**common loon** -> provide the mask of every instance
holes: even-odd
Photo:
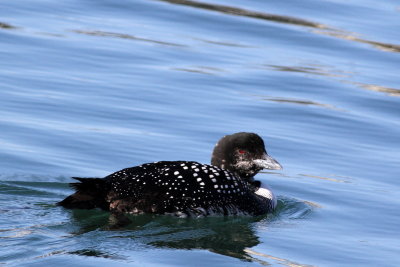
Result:
[[[182,217],[192,216],[223,215],[261,215],[274,211],[277,202],[274,194],[267,188],[261,187],[261,183],[253,178],[260,170],[265,169],[277,170],[282,168],[280,164],[267,154],[262,138],[254,133],[241,132],[222,137],[215,146],[212,154],[211,165],[190,161],[163,161],[145,164],[121,170],[102,178],[82,178],[72,177],[80,182],[69,184],[77,191],[57,204],[69,209],[89,209],[98,208],[116,213],[141,213],[172,214]]]

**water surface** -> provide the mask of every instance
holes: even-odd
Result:
[[[96,266],[100,264],[136,266],[260,266],[396,266],[400,264],[399,201],[400,125],[400,35],[399,4],[395,1],[285,1],[275,2],[235,0],[229,1],[144,0],[119,2],[104,0],[95,2],[70,0],[61,2],[37,1],[1,1],[0,6],[0,234],[0,263],[12,266]],[[257,177],[270,185],[278,196],[278,209],[274,214],[253,218],[246,217],[183,219],[165,216],[144,215],[131,217],[132,223],[120,228],[110,214],[100,211],[70,211],[54,205],[73,191],[68,186],[72,176],[101,177],[123,168],[160,160],[194,160],[208,164],[213,146],[221,136],[239,131],[257,132],[265,139],[268,152],[284,166],[284,171],[259,173]]]

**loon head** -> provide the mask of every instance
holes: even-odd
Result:
[[[225,136],[218,141],[213,151],[211,162],[212,165],[217,166],[223,169],[226,169],[232,172],[237,176],[244,178],[250,181],[262,169],[278,170],[283,168],[277,161],[267,154],[265,147],[264,142],[260,136],[254,133],[241,132]]]

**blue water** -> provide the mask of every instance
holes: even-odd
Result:
[[[95,1],[21,1],[0,1],[0,265],[21,266],[168,266],[400,266],[400,260],[400,169],[400,6],[398,1],[350,1],[334,0],[282,1],[208,0],[204,2],[179,0]],[[239,131],[256,132],[264,138],[268,152],[284,166],[284,170],[257,174],[258,179],[270,185],[278,196],[278,210],[272,215],[254,218],[245,217],[182,219],[165,216],[144,215],[133,217],[130,226],[113,228],[113,219],[107,212],[66,210],[54,204],[72,192],[68,185],[72,176],[101,177],[123,168],[160,160],[193,160],[208,163],[213,146],[221,136]]]

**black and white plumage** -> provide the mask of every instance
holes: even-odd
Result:
[[[273,211],[276,205],[276,198],[268,188],[259,187],[261,183],[252,178],[262,169],[281,169],[281,165],[266,153],[263,139],[254,133],[236,133],[222,138],[215,146],[211,161],[212,165],[203,164],[191,161],[164,161],[146,164],[121,170],[103,178],[73,178],[80,182],[70,184],[75,188],[76,192],[57,204],[69,208],[79,208],[84,209],[99,208],[118,213],[141,213],[174,214],[178,216],[234,215],[244,214],[249,215],[260,215]]]

